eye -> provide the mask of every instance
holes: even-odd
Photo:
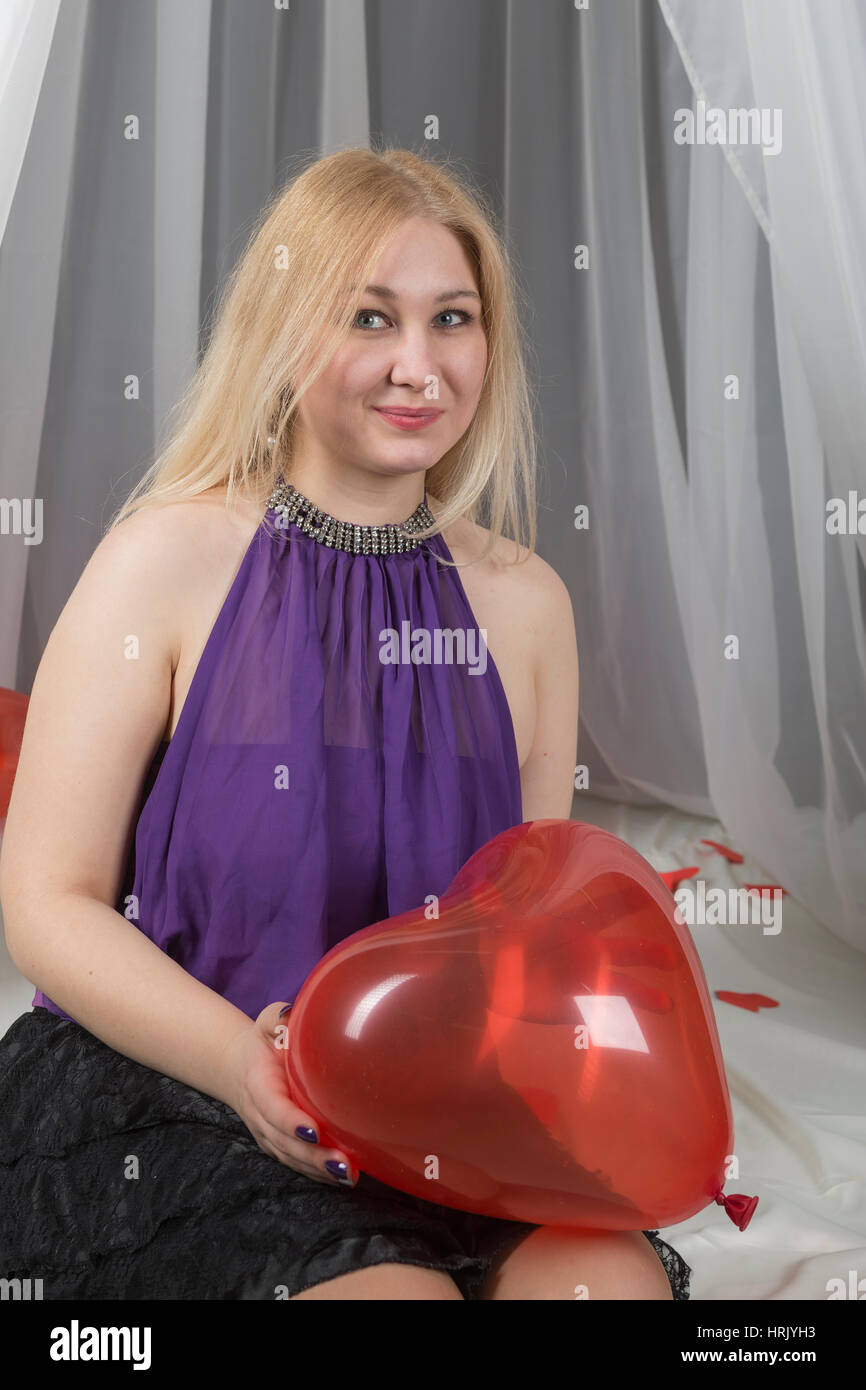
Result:
[[[437,317],[443,317],[447,315],[453,316],[460,315],[463,323],[470,323],[475,319],[473,315],[466,311],[458,309],[444,309]],[[445,325],[445,327],[457,327],[461,325],[457,324]]]
[[[455,308],[447,308],[439,313],[436,318],[441,319],[447,316],[460,316],[460,322],[440,325],[445,329],[449,330],[474,321],[474,316],[467,311]],[[359,321],[365,318],[377,318],[384,319],[390,322],[382,311],[362,309],[357,312],[355,326],[360,328],[364,331],[371,331],[368,326]]]
[[[387,317],[379,311],[369,310],[359,310],[356,317],[356,326],[361,327],[365,327],[357,321],[364,317],[369,318],[374,318],[376,317],[383,318]]]

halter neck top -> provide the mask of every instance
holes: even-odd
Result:
[[[282,479],[268,501],[202,651],[172,739],[159,745],[146,775],[125,882],[115,907],[188,972],[253,1018],[275,999],[291,1002],[317,961],[343,938],[368,925],[425,904],[431,894],[442,896],[465,861],[495,834],[523,821],[515,729],[502,685],[456,569],[440,566],[437,557],[452,558],[441,533],[421,540],[413,532],[434,521],[424,501],[405,523],[375,527],[336,521]],[[37,989],[32,1003],[65,1018],[70,1016]]]

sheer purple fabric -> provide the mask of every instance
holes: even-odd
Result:
[[[172,739],[158,748],[145,784],[127,878],[116,907],[187,971],[253,1017],[275,999],[291,1001],[323,953],[363,926],[423,904],[429,894],[442,895],[461,865],[487,840],[523,819],[514,727],[501,681],[479,631],[458,571],[440,567],[435,556],[452,557],[441,534],[402,554],[357,555],[329,548],[268,509],[248,547],[205,645]],[[419,629],[430,634],[429,660],[408,660]],[[37,989],[33,1002],[64,1018],[71,1017]],[[396,635],[393,664],[381,660],[388,628]],[[450,632],[466,637],[465,654],[447,638],[437,647],[436,634]]]

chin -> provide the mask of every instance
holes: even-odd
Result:
[[[389,475],[413,475],[425,472],[434,465],[440,455],[434,456],[429,450],[424,458],[418,455],[413,458],[410,451],[404,447],[393,451],[396,457],[391,457],[380,451],[371,451],[366,466],[372,471]]]

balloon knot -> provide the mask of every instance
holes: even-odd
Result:
[[[742,1232],[746,1229],[758,1204],[759,1198],[755,1196],[748,1196],[744,1194],[736,1194],[726,1195],[719,1189],[713,1198],[716,1203],[723,1206],[730,1219]]]

